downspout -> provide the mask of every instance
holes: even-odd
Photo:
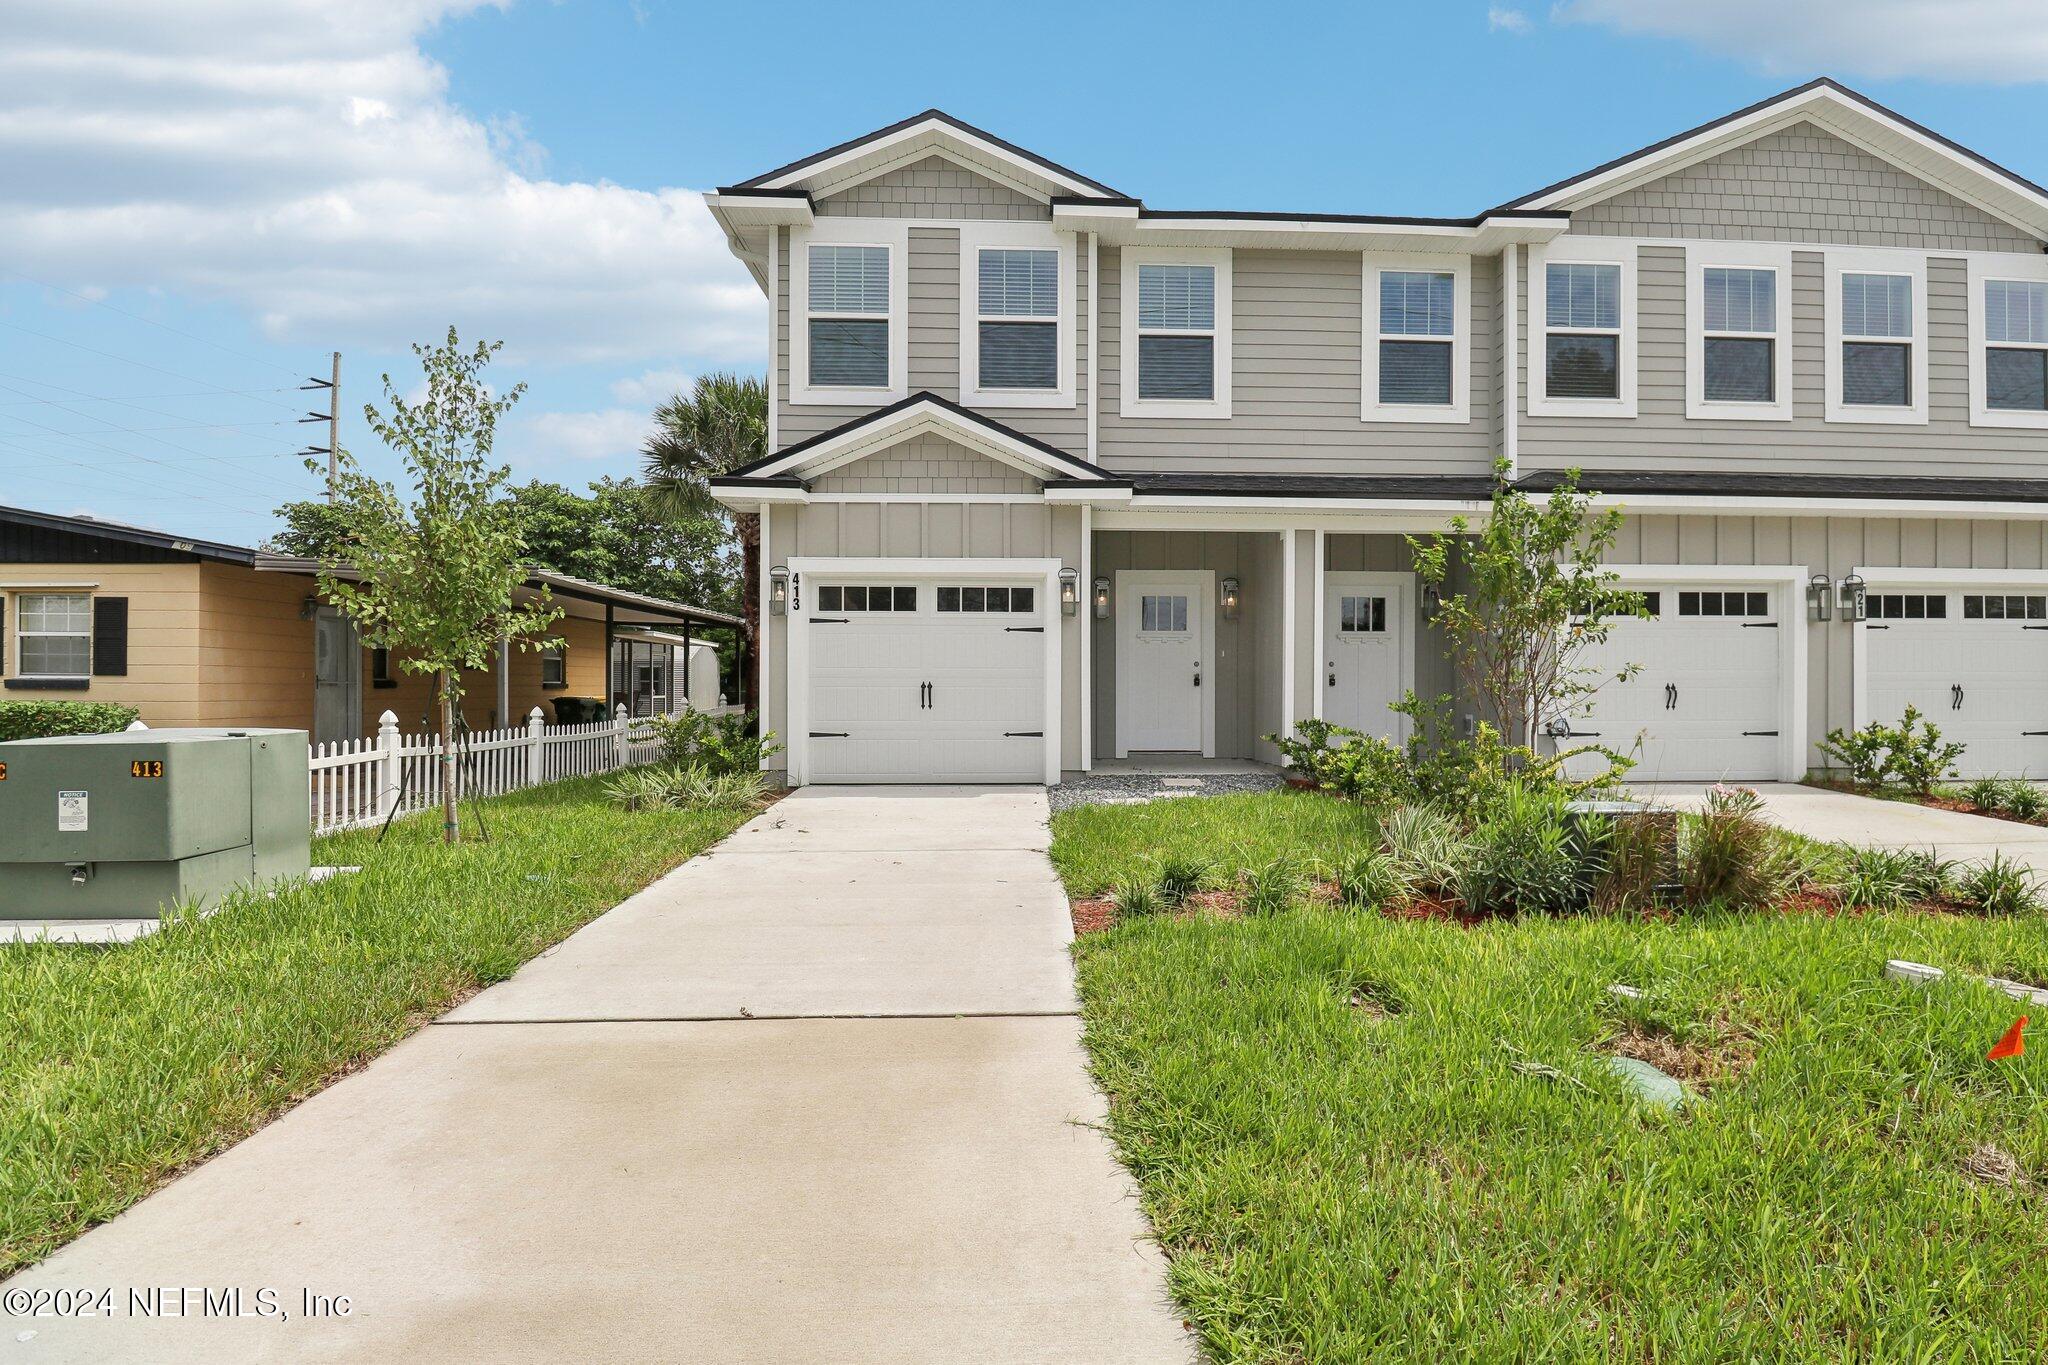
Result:
[[[1088,461],[1098,464],[1098,404],[1100,367],[1098,344],[1099,305],[1097,234],[1090,232],[1088,236],[1088,317],[1087,340],[1088,372],[1088,403],[1086,415],[1086,448]]]
[[[1503,396],[1503,448],[1501,454],[1507,465],[1508,478],[1511,483],[1519,479],[1518,420],[1520,402],[1518,373],[1520,361],[1519,328],[1519,246],[1511,242],[1503,251],[1501,268],[1503,299],[1503,370],[1501,391]]]

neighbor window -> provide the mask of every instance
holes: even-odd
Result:
[[[1059,252],[1054,249],[1001,249],[980,250],[977,282],[979,386],[981,390],[1052,390],[1058,387]]]
[[[1138,268],[1138,391],[1140,399],[1209,401],[1215,397],[1216,301],[1216,271],[1212,266],[1185,264],[1141,264]]]
[[[1990,279],[1984,282],[1985,406],[1995,411],[2048,412],[2048,281]]]
[[[1379,276],[1378,400],[1383,404],[1446,406],[1452,404],[1455,277],[1451,273],[1383,269]]]
[[[1561,262],[1545,266],[1546,396],[1550,398],[1605,400],[1621,398],[1622,268],[1617,263]]]
[[[1913,276],[1902,274],[1845,272],[1840,276],[1841,356],[1841,401],[1844,407],[1910,408],[1913,404]]]
[[[541,683],[544,688],[566,687],[566,652],[563,646],[557,645],[543,649],[540,656]]]
[[[1765,268],[1707,267],[1703,272],[1703,395],[1708,402],[1763,404],[1775,402],[1777,302],[1777,271]]]
[[[808,382],[815,387],[887,388],[890,380],[890,250],[887,246],[815,244],[808,247]]]
[[[90,674],[92,614],[90,594],[27,593],[15,596],[18,674],[22,677],[83,678]]]

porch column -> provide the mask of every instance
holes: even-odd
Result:
[[[509,728],[512,724],[510,705],[510,671],[511,649],[508,637],[502,635],[498,643],[496,667],[496,708],[493,728]]]
[[[1319,590],[1324,537],[1322,531],[1295,527],[1281,532],[1282,558],[1281,703],[1278,734],[1292,734],[1297,721],[1314,715],[1319,710],[1313,688],[1318,678],[1316,652],[1320,648],[1315,633],[1320,621]]]
[[[689,709],[690,697],[690,679],[693,663],[689,618],[685,618],[683,625],[682,674],[682,683],[681,692],[685,710]]]

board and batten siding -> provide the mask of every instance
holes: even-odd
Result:
[[[1794,250],[1792,269],[1792,357],[1794,416],[1790,422],[1691,420],[1686,416],[1686,248],[1674,245],[1637,246],[1638,305],[1637,417],[1633,420],[1528,416],[1529,385],[1543,383],[1543,357],[1531,354],[1529,340],[1542,334],[1530,321],[1527,259],[1519,291],[1520,378],[1519,461],[1523,473],[1578,467],[1591,470],[1740,470],[1781,473],[1985,477],[2041,477],[2048,472],[2048,452],[2039,433],[2025,429],[1973,427],[1969,423],[1967,266],[1961,257],[1929,254],[1926,268],[1928,340],[1928,422],[1922,426],[1825,421],[1825,254]]]
[[[1149,472],[1328,474],[1485,474],[1497,452],[1499,259],[1482,256],[1471,261],[1470,421],[1463,423],[1369,423],[1361,420],[1363,259],[1361,253],[1241,249],[1232,252],[1232,416],[1226,420],[1120,416],[1121,252],[1104,247],[1099,251],[1101,380],[1098,460],[1111,470]]]
[[[1863,568],[1914,568],[2039,570],[2048,567],[2048,521],[1897,518],[1628,515],[1607,562],[1618,565],[1795,565],[1838,582],[1846,574]],[[1785,606],[1787,626],[1804,620],[1808,633],[1808,764],[1819,767],[1823,760],[1815,744],[1833,728],[1852,726],[1852,627],[1837,614],[1830,622],[1811,622],[1803,599]]]
[[[952,227],[918,225],[909,229],[908,391],[929,391],[951,401],[960,402],[960,230]],[[1073,344],[1076,348],[1076,404],[1067,408],[1008,408],[984,405],[977,408],[997,421],[1077,456],[1086,455],[1086,411],[1093,371],[1088,350],[1088,260],[1084,242],[1076,253],[1076,296]],[[781,228],[775,296],[777,428],[778,449],[837,428],[876,409],[881,403],[797,404],[789,403],[792,330],[789,257],[792,235]],[[961,217],[940,205],[932,216]]]

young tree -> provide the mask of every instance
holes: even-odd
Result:
[[[503,640],[532,651],[553,645],[546,630],[560,615],[543,591],[538,600],[516,605],[513,594],[527,576],[520,536],[509,503],[497,495],[510,470],[490,464],[497,420],[517,402],[525,385],[496,396],[481,376],[501,343],[480,343],[465,352],[452,326],[441,346],[414,345],[426,377],[425,399],[409,404],[386,373],[381,379],[390,414],[365,404],[364,415],[372,431],[401,458],[413,486],[410,503],[390,484],[370,478],[346,452],[339,455],[331,533],[340,540],[322,555],[319,590],[351,619],[367,644],[391,650],[399,668],[435,677],[445,842],[458,843],[459,776],[454,753],[454,713],[461,694],[461,669],[485,667]]]
[[[1615,618],[1642,614],[1642,596],[1616,588],[1618,576],[1602,566],[1623,522],[1620,510],[1595,513],[1574,469],[1542,503],[1507,483],[1502,465],[1487,521],[1475,532],[1463,516],[1453,519],[1449,531],[1410,541],[1419,578],[1442,595],[1432,619],[1443,630],[1464,691],[1478,700],[1485,719],[1510,743],[1532,747],[1539,726],[1567,715],[1609,682],[1624,680],[1637,670],[1633,663],[1610,669],[1587,663],[1586,652],[1609,638]]]
[[[643,480],[656,510],[680,518],[726,513],[710,494],[706,480],[763,458],[767,452],[767,392],[763,379],[716,372],[697,379],[690,395],[676,394],[655,409],[656,430],[643,447]],[[758,516],[742,515],[736,518],[742,554],[742,613],[751,642],[746,693],[750,704],[758,704],[760,532]]]

